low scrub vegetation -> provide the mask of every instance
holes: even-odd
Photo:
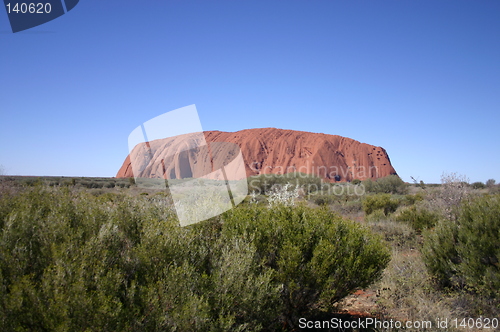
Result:
[[[210,220],[182,228],[178,224],[172,209],[164,195],[137,195],[133,197],[120,193],[103,193],[95,196],[88,192],[39,185],[14,193],[5,193],[0,199],[0,331],[120,331],[131,330],[154,331],[230,331],[291,330],[297,326],[298,318],[312,316],[321,311],[329,312],[338,301],[357,289],[367,287],[379,278],[389,261],[389,253],[382,240],[360,224],[346,220],[324,208],[276,205],[270,208],[263,204],[245,204]]]
[[[390,194],[377,194],[375,195],[369,195],[364,198],[363,203],[363,209],[366,215],[369,215],[378,210],[381,210],[386,217],[391,213],[393,213],[397,209],[400,204],[399,200],[392,198]]]
[[[399,176],[395,175],[390,175],[385,177],[377,179],[376,181],[369,179],[362,182],[365,187],[367,192],[374,193],[378,193],[401,194],[406,194],[408,191],[408,186]]]
[[[440,217],[437,213],[431,212],[424,208],[413,205],[399,210],[394,219],[397,221],[408,222],[419,234],[422,230],[434,227]]]
[[[377,296],[367,313],[390,320],[429,320],[436,324],[436,318],[497,317],[500,313],[499,273],[500,187],[492,178],[481,185],[470,185],[466,177],[452,173],[443,175],[441,184],[404,184],[394,177],[372,181],[330,184],[313,177],[265,175],[253,183],[258,188],[238,207],[212,219],[183,228],[178,226],[170,197],[165,191],[143,186],[129,179],[79,178],[0,178],[0,330],[34,331],[53,330],[244,331],[297,331],[298,317],[329,317],[352,300],[352,292],[360,289]],[[297,184],[310,185],[311,190],[297,189]],[[387,247],[391,249],[390,262]]]

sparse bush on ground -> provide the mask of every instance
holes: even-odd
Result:
[[[350,182],[354,185],[359,185],[361,182],[361,180],[359,179],[355,179]]]
[[[424,208],[413,205],[408,207],[404,207],[396,212],[394,218],[396,221],[407,222],[418,232],[428,228],[434,227],[437,222],[439,218],[439,215],[428,210]]]
[[[401,250],[417,249],[418,247],[417,234],[415,230],[407,224],[393,221],[385,219],[385,220],[376,221],[368,222],[368,226],[375,232],[382,235],[387,242],[394,248]]]
[[[408,191],[408,185],[403,181],[396,175],[390,175],[385,177],[377,179],[375,182],[371,179],[367,179],[361,183],[365,186],[366,192],[375,193],[383,193],[402,194],[406,194]]]
[[[344,216],[358,213],[362,211],[362,203],[360,198],[354,200],[350,200],[346,202],[336,202],[330,205],[330,208],[334,211],[338,212],[339,214]]]
[[[272,268],[276,273],[276,280],[283,285],[282,294],[283,315],[290,325],[300,317],[321,309],[325,310],[357,288],[365,287],[378,278],[389,258],[388,253],[378,240],[373,238],[368,231],[355,222],[346,221],[325,209],[313,209],[300,206],[294,208],[284,207],[276,209],[234,209],[223,214],[224,226],[222,234],[229,234],[233,237],[253,237],[259,259],[267,266]]]
[[[392,213],[397,209],[400,204],[399,200],[392,198],[390,194],[377,194],[373,195],[369,195],[365,196],[362,202],[363,206],[363,210],[367,216],[378,210],[382,210],[385,216],[387,216]]]
[[[455,173],[444,173],[441,177],[442,184],[438,190],[434,192],[433,198],[431,198],[431,205],[437,210],[443,211],[444,216],[448,219],[452,220],[456,220],[458,211],[457,210],[463,200],[470,196],[469,180],[466,176]]]
[[[405,205],[410,205],[410,206],[422,201],[426,198],[425,197],[423,193],[419,193],[415,194],[409,194],[405,195],[403,201],[401,202]]]
[[[389,220],[388,215],[387,216],[383,209],[377,209],[375,210],[374,210],[369,214],[365,216],[365,221],[370,222],[375,222]]]

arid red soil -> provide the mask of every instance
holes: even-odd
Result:
[[[208,131],[204,132],[205,140],[209,147],[218,142],[234,143],[241,149],[247,176],[262,174],[283,174],[293,172],[300,172],[319,176],[330,182],[343,182],[355,179],[363,180],[369,178],[374,179],[397,173],[390,162],[387,152],[383,148],[359,142],[355,140],[341,136],[271,128],[251,129],[234,132]],[[198,177],[210,172],[203,161],[205,157],[200,152],[178,153],[184,145],[186,135],[182,135],[148,142],[155,152],[144,164],[141,169],[141,174],[135,174],[136,177],[163,177],[167,178]],[[125,160],[116,177],[134,177],[129,155]],[[161,155],[177,155],[177,159],[161,166]],[[227,154],[218,154],[226,156],[227,162],[218,160],[218,164],[226,164],[233,158],[234,150],[227,148]],[[133,154],[139,149],[134,149]]]

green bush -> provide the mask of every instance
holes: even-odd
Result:
[[[325,209],[279,206],[272,209],[254,204],[231,210],[216,218],[186,227],[179,227],[172,208],[160,198],[106,193],[96,197],[84,191],[77,193],[67,188],[44,188],[40,186],[15,195],[5,194],[0,199],[0,331],[125,331],[241,331],[278,330],[287,324],[291,329],[297,318],[320,309],[327,309],[354,290],[366,287],[380,276],[389,259],[389,255],[381,240],[357,223],[344,220]]]
[[[403,203],[406,205],[413,205],[424,200],[424,196],[422,193],[418,193],[413,195],[408,194],[404,196],[404,198]]]
[[[409,207],[406,207],[399,211],[395,217],[396,221],[408,222],[418,233],[425,229],[430,228],[435,226],[439,218],[439,215],[430,211],[424,208],[419,208],[414,205]]]
[[[252,238],[256,249],[257,259],[274,271],[276,285],[282,285],[281,296],[282,304],[280,311],[287,321],[296,321],[303,315],[310,314],[319,308],[331,309],[332,305],[355,290],[367,286],[379,278],[389,259],[389,254],[379,238],[357,223],[345,220],[326,209],[315,209],[299,206],[294,208],[286,207],[271,209],[264,208],[252,209],[234,209],[223,214],[224,226],[222,232],[223,236],[231,238]]]
[[[425,261],[430,271],[446,286],[466,287],[482,294],[500,299],[500,270],[499,266],[500,250],[500,195],[477,197],[469,202],[463,202],[456,222],[440,221],[434,230],[426,232],[423,251]]]
[[[351,183],[354,185],[357,185],[361,183],[361,180],[359,179],[354,179],[354,181],[353,179]]]
[[[342,215],[350,214],[354,214],[359,212],[362,211],[362,204],[361,199],[356,199],[358,200],[353,200],[342,202],[337,202],[331,205],[332,210],[337,212]]]
[[[482,189],[486,188],[486,185],[482,182],[475,182],[471,184],[472,188],[475,189]]]
[[[400,177],[396,175],[390,175],[385,177],[380,178],[375,181],[368,179],[362,182],[365,187],[366,192],[377,193],[407,194],[408,190],[408,185],[403,181],[402,181]]]
[[[390,194],[378,194],[374,195],[369,195],[364,198],[362,202],[363,210],[367,216],[375,211],[381,209],[386,216],[395,211],[398,207],[400,203],[398,200],[392,198]]]

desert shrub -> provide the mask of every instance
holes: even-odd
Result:
[[[424,254],[425,261],[430,271],[445,285],[457,287],[466,287],[484,295],[500,298],[500,272],[499,268],[500,248],[500,195],[475,198],[462,204],[456,222],[446,221],[439,221],[434,231],[427,232],[425,237]]]
[[[72,184],[70,180],[65,180],[62,184],[62,186],[71,186]]]
[[[377,209],[365,217],[365,221],[370,222],[374,222],[381,221],[389,219],[388,218],[383,209]]]
[[[312,195],[308,198],[311,200],[317,205],[321,206],[324,205],[328,205],[333,203],[338,200],[336,199],[335,198],[335,197],[331,195],[321,194],[314,194],[316,195]]]
[[[482,182],[475,182],[471,184],[471,187],[474,189],[482,189],[486,188],[486,185]]]
[[[412,194],[414,195],[408,194],[404,196],[403,204],[406,205],[413,205],[424,200],[424,194],[422,193]]]
[[[90,181],[80,181],[80,186],[87,188],[91,188],[91,186],[92,182]]]
[[[427,209],[413,205],[409,207],[405,207],[396,214],[394,219],[397,221],[408,222],[417,232],[421,232],[424,229],[434,227],[437,222],[439,218],[438,214],[427,210]]]
[[[405,194],[407,191],[407,184],[403,181],[402,181],[400,177],[396,175],[390,175],[385,177],[377,179],[376,183],[378,188],[378,192],[385,193],[401,194]]]
[[[116,184],[114,183],[116,182],[111,181],[109,182],[107,182],[104,186],[104,187],[109,188],[114,188]]]
[[[389,260],[389,253],[379,238],[357,223],[344,220],[326,209],[315,209],[299,206],[294,208],[282,206],[277,208],[234,209],[223,214],[224,226],[222,232],[222,237],[237,238],[252,238],[256,249],[256,258],[275,273],[274,283],[282,285],[280,315],[288,322],[297,322],[299,316],[310,314],[319,309],[330,309],[332,305],[356,289],[365,287],[378,279]]]
[[[353,179],[351,183],[354,185],[357,185],[361,183],[361,180],[359,179],[354,179],[354,181]]]
[[[316,191],[320,191],[326,185],[321,178],[313,174],[307,174],[299,172],[295,172],[291,173],[283,174],[283,183],[289,183],[293,185],[297,185],[298,187],[303,189],[305,193],[315,192]]]
[[[386,216],[392,213],[396,210],[400,203],[398,200],[392,198],[390,194],[377,194],[375,195],[369,195],[364,198],[362,202],[363,209],[366,215],[370,215],[372,213],[377,210],[382,210]]]
[[[372,193],[376,192],[376,182],[374,181],[370,178],[366,179],[367,180],[362,181],[363,186],[365,187],[365,191],[369,193]]]
[[[92,189],[89,191],[91,195],[96,196],[96,197],[102,195],[106,193],[106,191],[102,189]]]
[[[453,221],[457,219],[458,213],[458,208],[461,202],[470,196],[469,181],[466,176],[455,173],[443,173],[441,177],[441,190],[437,192],[433,200],[432,204],[442,210],[447,218]]]
[[[98,189],[103,188],[103,183],[102,183],[95,181],[90,181],[86,186],[88,187],[86,188],[94,189]]]
[[[366,192],[377,193],[407,194],[408,190],[408,185],[403,181],[396,175],[390,175],[385,177],[377,179],[376,181],[371,180],[373,179],[368,179],[362,182],[365,187]]]
[[[488,179],[486,182],[486,186],[489,187],[493,187],[495,185],[496,181],[495,179]]]
[[[124,199],[124,197],[118,194],[113,193],[109,192],[104,192],[106,191],[101,190],[102,194],[98,195],[98,199],[97,200],[99,203],[104,202],[122,202]]]
[[[276,323],[280,301],[280,286],[272,282],[273,270],[262,266],[261,262],[255,259],[255,249],[251,237],[247,238],[221,237],[221,224],[217,221],[194,224],[188,228],[173,227],[160,223],[146,226],[147,237],[140,249],[140,255],[145,264],[145,269],[148,273],[147,293],[145,301],[152,310],[151,317],[146,321],[145,330],[173,330],[188,331],[209,330],[216,331],[239,330],[260,330]],[[175,235],[166,237],[168,233]]]
[[[21,179],[21,182],[26,186],[30,187],[39,186],[43,185],[43,182],[41,178],[39,177],[37,178],[31,178]]]
[[[248,180],[248,184],[249,192],[256,192],[258,195],[265,194],[272,190],[273,186],[277,184],[281,185],[280,175],[268,174],[261,174],[261,175],[249,177]]]
[[[351,200],[343,202],[337,202],[331,205],[331,209],[341,214],[342,215],[358,213],[358,212],[362,211],[362,203],[360,199],[356,199],[358,200]]]

